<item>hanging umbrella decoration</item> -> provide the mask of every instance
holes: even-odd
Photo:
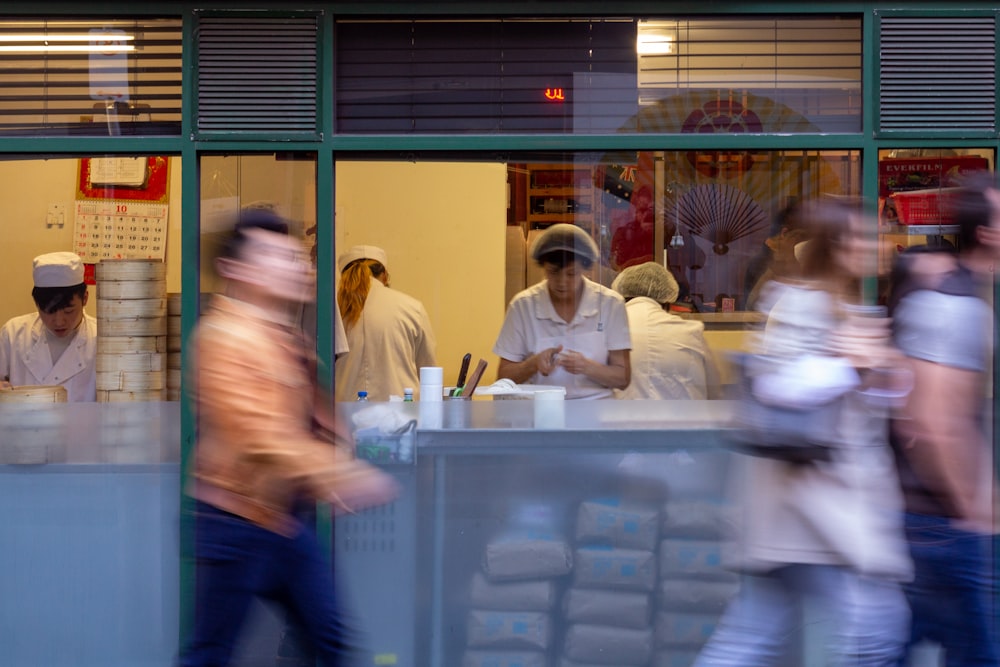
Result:
[[[686,229],[692,234],[702,237],[711,243],[714,254],[723,255],[728,253],[730,243],[768,228],[768,216],[762,208],[749,194],[738,188],[725,184],[713,183],[693,186],[679,197],[674,204],[675,233],[681,229]]]

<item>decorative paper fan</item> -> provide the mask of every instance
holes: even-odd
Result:
[[[680,227],[711,242],[715,255],[725,255],[729,250],[729,243],[766,229],[769,225],[768,216],[762,208],[750,195],[739,189],[726,184],[705,184],[695,186],[680,197],[675,203],[674,220]]]

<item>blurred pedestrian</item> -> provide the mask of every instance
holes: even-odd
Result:
[[[631,367],[631,382],[627,388],[614,391],[617,399],[680,399],[703,400],[707,398],[719,398],[719,378],[716,365],[704,336],[704,324],[700,321],[686,320],[670,312],[670,305],[676,301],[679,291],[678,284],[669,270],[654,262],[646,262],[623,270],[615,279],[611,287],[625,298],[632,348],[630,355]]]
[[[196,588],[193,630],[179,661],[183,667],[228,665],[252,601],[257,598],[279,604],[302,630],[322,666],[344,665],[360,653],[359,638],[340,612],[332,569],[316,538],[314,526],[297,519],[293,508],[302,501],[332,503],[336,512],[350,511],[391,500],[397,491],[393,479],[354,457],[344,432],[317,403],[310,352],[298,323],[302,303],[314,295],[314,278],[300,243],[280,232],[253,228],[238,230],[215,266],[226,283],[226,294],[216,294],[194,332],[191,377],[199,427],[189,495],[194,499]]]
[[[808,624],[828,652],[824,665],[886,667],[895,666],[906,640],[909,618],[901,583],[912,575],[902,530],[901,500],[886,434],[886,409],[866,399],[860,392],[844,393],[829,459],[803,463],[749,456],[742,458],[742,520],[732,562],[745,574],[742,585],[695,663],[696,667],[780,664],[792,638]],[[821,389],[807,384],[820,379],[796,373],[804,358],[836,365],[849,376],[895,363],[886,318],[860,323],[844,312],[860,292],[859,281],[875,248],[868,248],[869,231],[859,207],[840,201],[810,203],[795,210],[808,239],[801,255],[801,272],[772,282],[773,296],[758,350],[767,361],[799,384],[771,388],[788,392],[787,400],[804,400]],[[858,377],[845,386],[860,384]]]
[[[915,383],[902,418],[893,421],[892,433],[906,505],[906,534],[917,571],[914,581],[906,588],[913,615],[911,645],[926,639],[944,648],[944,663],[950,667],[1000,664],[997,629],[997,591],[994,570],[995,559],[996,481],[988,402],[994,344],[994,316],[991,304],[996,262],[1000,261],[1000,190],[990,174],[968,179],[953,209],[959,229],[958,252],[907,252],[900,256],[891,303],[896,343],[908,359]]]
[[[347,339],[348,353],[338,358],[335,367],[335,391],[337,401],[355,401],[358,391],[366,391],[370,401],[388,401],[390,395],[402,396],[404,388],[419,388],[419,367],[435,366],[436,341],[429,316],[420,301],[391,287],[386,252],[381,248],[369,245],[358,245],[349,249],[339,257],[340,279],[336,297]]]
[[[757,254],[750,259],[744,277],[744,309],[749,310],[756,310],[760,307],[757,302],[763,289],[770,281],[786,276],[794,276],[798,271],[798,262],[795,256],[795,246],[804,240],[804,231],[796,226],[800,223],[800,216],[795,213],[798,202],[792,202],[780,210],[772,222],[770,233]]]

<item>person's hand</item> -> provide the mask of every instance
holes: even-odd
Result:
[[[868,317],[851,314],[847,316],[843,324],[834,331],[830,339],[830,345],[835,353],[848,359],[857,368],[871,368],[897,365],[901,360],[899,355],[891,345],[890,319],[883,317]]]
[[[577,351],[569,350],[560,354],[557,363],[570,373],[575,375],[584,373],[588,360],[584,355]]]
[[[336,490],[329,499],[336,513],[350,513],[391,502],[399,495],[400,486],[394,478],[368,463],[355,459],[345,463],[345,470],[342,479],[338,481]]]
[[[536,354],[538,372],[543,376],[547,376],[553,372],[558,365],[557,355],[564,349],[560,345],[555,347],[546,349]]]

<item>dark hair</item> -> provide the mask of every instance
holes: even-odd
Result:
[[[241,210],[235,226],[236,231],[253,228],[263,229],[285,235],[289,235],[289,224],[286,220],[270,209],[257,207],[250,207]]]
[[[593,266],[593,262],[589,258],[571,251],[563,250],[555,250],[540,255],[537,261],[539,265],[550,264],[555,265],[558,269],[562,269],[574,262],[579,262],[584,268],[588,270]]]
[[[244,232],[251,229],[259,229],[288,236],[289,232],[289,226],[287,221],[269,209],[259,208],[248,208],[240,211],[239,216],[232,232],[226,240],[219,256],[229,258],[239,258],[246,239]]]
[[[989,225],[994,211],[992,205],[985,195],[985,191],[997,187],[995,177],[988,172],[977,172],[967,176],[957,197],[952,204],[952,212],[959,229],[958,233],[959,247],[961,251],[967,251],[979,246],[978,227]]]
[[[71,306],[75,297],[79,297],[82,302],[87,289],[85,282],[74,286],[62,287],[34,287],[32,291],[32,297],[38,309],[45,313],[50,314]]]

